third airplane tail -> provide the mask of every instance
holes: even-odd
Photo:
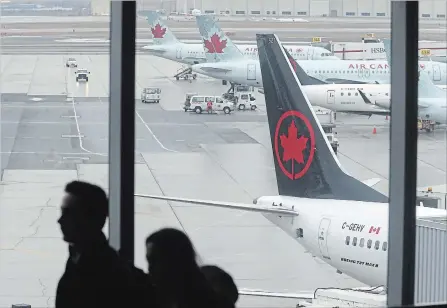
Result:
[[[164,23],[161,19],[159,14],[155,11],[148,11],[146,14],[148,23],[151,28],[151,32],[153,36],[153,45],[164,45],[180,43],[180,42]]]
[[[201,15],[196,17],[197,23],[202,40],[204,48],[205,55],[207,62],[213,62],[228,61],[245,58],[243,54],[226,35],[218,25],[215,21],[213,16],[209,15]]]
[[[265,96],[266,106],[279,193],[281,195],[310,198],[326,198],[378,202],[388,202],[388,198],[377,191],[345,173],[331,147],[311,105],[302,90],[301,85],[295,74],[292,66],[276,35],[270,34],[257,34],[257,41]]]

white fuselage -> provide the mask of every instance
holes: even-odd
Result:
[[[283,208],[293,208],[300,215],[293,218],[271,214],[262,214],[268,219],[291,236],[311,253],[345,274],[366,284],[372,286],[387,285],[388,240],[388,203],[382,203],[325,199],[308,199],[280,196],[265,196],[257,199],[257,204],[269,206],[282,203]],[[447,215],[445,210],[428,208],[417,206],[417,218],[437,217]]]
[[[343,61],[337,60],[333,61],[329,60],[324,61],[318,60],[307,61],[307,60],[298,61],[303,70],[310,76],[326,82],[335,82],[338,80],[357,82],[375,83],[376,81],[382,84],[390,84],[390,69],[386,61]],[[221,79],[240,84],[245,84],[257,87],[263,87],[262,78],[259,61],[250,59],[236,61],[198,64],[193,66],[194,71],[217,79]],[[426,71],[434,84],[438,85],[445,86],[447,81],[446,76],[446,63],[433,62],[429,61],[419,61],[420,69]]]
[[[191,44],[179,43],[177,44],[153,45],[143,46],[142,49],[147,51],[151,54],[167,59],[185,64],[191,65],[201,63],[205,63],[206,59],[203,44]],[[339,59],[327,50],[321,47],[305,46],[286,46],[287,49],[296,60],[332,60],[339,61]],[[257,47],[254,43],[253,45],[237,45],[238,49],[244,54],[244,56],[250,59],[258,59],[258,52]]]
[[[312,105],[321,107],[340,112],[355,112],[359,113],[388,114],[390,109],[375,105],[367,104],[359,94],[358,90],[361,90],[366,93],[373,93],[376,95],[380,95],[387,96],[389,91],[389,85],[365,84],[329,84],[325,85],[308,85],[302,87],[309,100]]]

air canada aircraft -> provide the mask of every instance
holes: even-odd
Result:
[[[192,66],[193,71],[218,79],[229,81],[236,84],[244,84],[256,87],[262,87],[262,75],[260,71],[260,64],[258,59],[247,59],[219,27],[211,16],[203,15],[196,17],[199,27],[199,31],[204,42],[209,41],[214,37],[215,49],[209,49],[204,46],[206,53],[207,62],[198,64]],[[372,83],[389,84],[390,69],[386,61],[372,61],[360,60],[356,61],[342,60],[328,60],[324,61],[318,60],[301,60],[297,59],[300,65],[307,74],[312,77],[327,83],[358,84]],[[447,80],[446,63],[427,61],[419,61],[420,70],[426,71],[436,85],[445,85]]]
[[[387,286],[388,233],[388,216],[389,208],[388,197],[370,187],[378,181],[370,180],[366,183],[359,181],[344,171],[330,145],[312,107],[303,91],[300,83],[276,35],[270,34],[257,34],[257,40],[265,95],[266,107],[279,195],[259,197],[249,204],[153,195],[135,194],[140,197],[262,213],[266,218],[286,232],[311,253],[338,270],[370,286]],[[416,205],[417,219],[446,219],[446,210],[428,208]]]
[[[436,86],[433,84],[426,72],[422,71],[419,71],[418,90],[418,113],[420,118],[432,120],[439,124],[447,124],[447,94],[446,90]],[[389,89],[383,89],[378,93],[371,88],[357,89],[364,102],[371,106],[391,110],[390,91],[390,85],[382,85],[387,87]],[[383,41],[388,63],[391,63],[391,40],[387,39]]]
[[[191,65],[206,62],[205,52],[202,43],[196,44],[189,44],[180,42],[161,19],[159,14],[155,11],[148,11],[146,15],[153,37],[153,45],[144,46],[142,49],[148,51],[150,54],[181,63]],[[341,60],[325,48],[306,45],[290,45],[286,47],[295,59],[306,59],[310,60],[314,59],[325,60]],[[243,56],[249,59],[258,59],[258,53],[256,44],[250,45],[238,45],[238,48]],[[212,49],[216,48],[215,52],[220,52],[219,46],[212,47],[216,40],[210,37],[210,41],[204,45]]]

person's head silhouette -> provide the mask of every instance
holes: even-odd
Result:
[[[196,261],[196,253],[190,240],[186,234],[179,230],[171,228],[165,228],[151,234],[146,240],[146,255],[149,269],[149,273],[153,278],[155,283],[160,282],[166,278],[169,277],[173,278],[194,270],[198,268]]]
[[[61,215],[58,221],[60,225],[63,235],[64,241],[75,245],[82,246],[96,240],[102,234],[102,230],[105,224],[108,214],[108,199],[103,189],[96,185],[79,181],[74,181],[66,185],[65,190],[66,195],[64,196],[61,207]]]
[[[206,278],[211,284],[216,293],[223,297],[230,303],[235,305],[238,300],[239,296],[238,289],[231,275],[219,267],[214,265],[206,265],[201,267],[202,272]]]

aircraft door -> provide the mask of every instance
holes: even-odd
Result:
[[[327,241],[328,231],[331,221],[327,218],[323,218],[320,223],[318,234],[318,239],[320,251],[324,259],[331,259],[329,255],[328,250]]]
[[[247,64],[247,80],[256,80],[256,65],[254,64]]]
[[[181,54],[182,48],[180,47],[179,46],[176,50],[176,58],[178,59],[182,59],[182,52]]]
[[[314,52],[314,48],[308,48],[307,51],[307,59],[310,60],[315,60],[314,57],[315,53]]]
[[[432,65],[433,69],[433,81],[440,81],[441,79],[441,71],[439,65],[434,65],[436,64]]]
[[[327,104],[334,104],[335,102],[335,90],[328,90],[327,93]]]

